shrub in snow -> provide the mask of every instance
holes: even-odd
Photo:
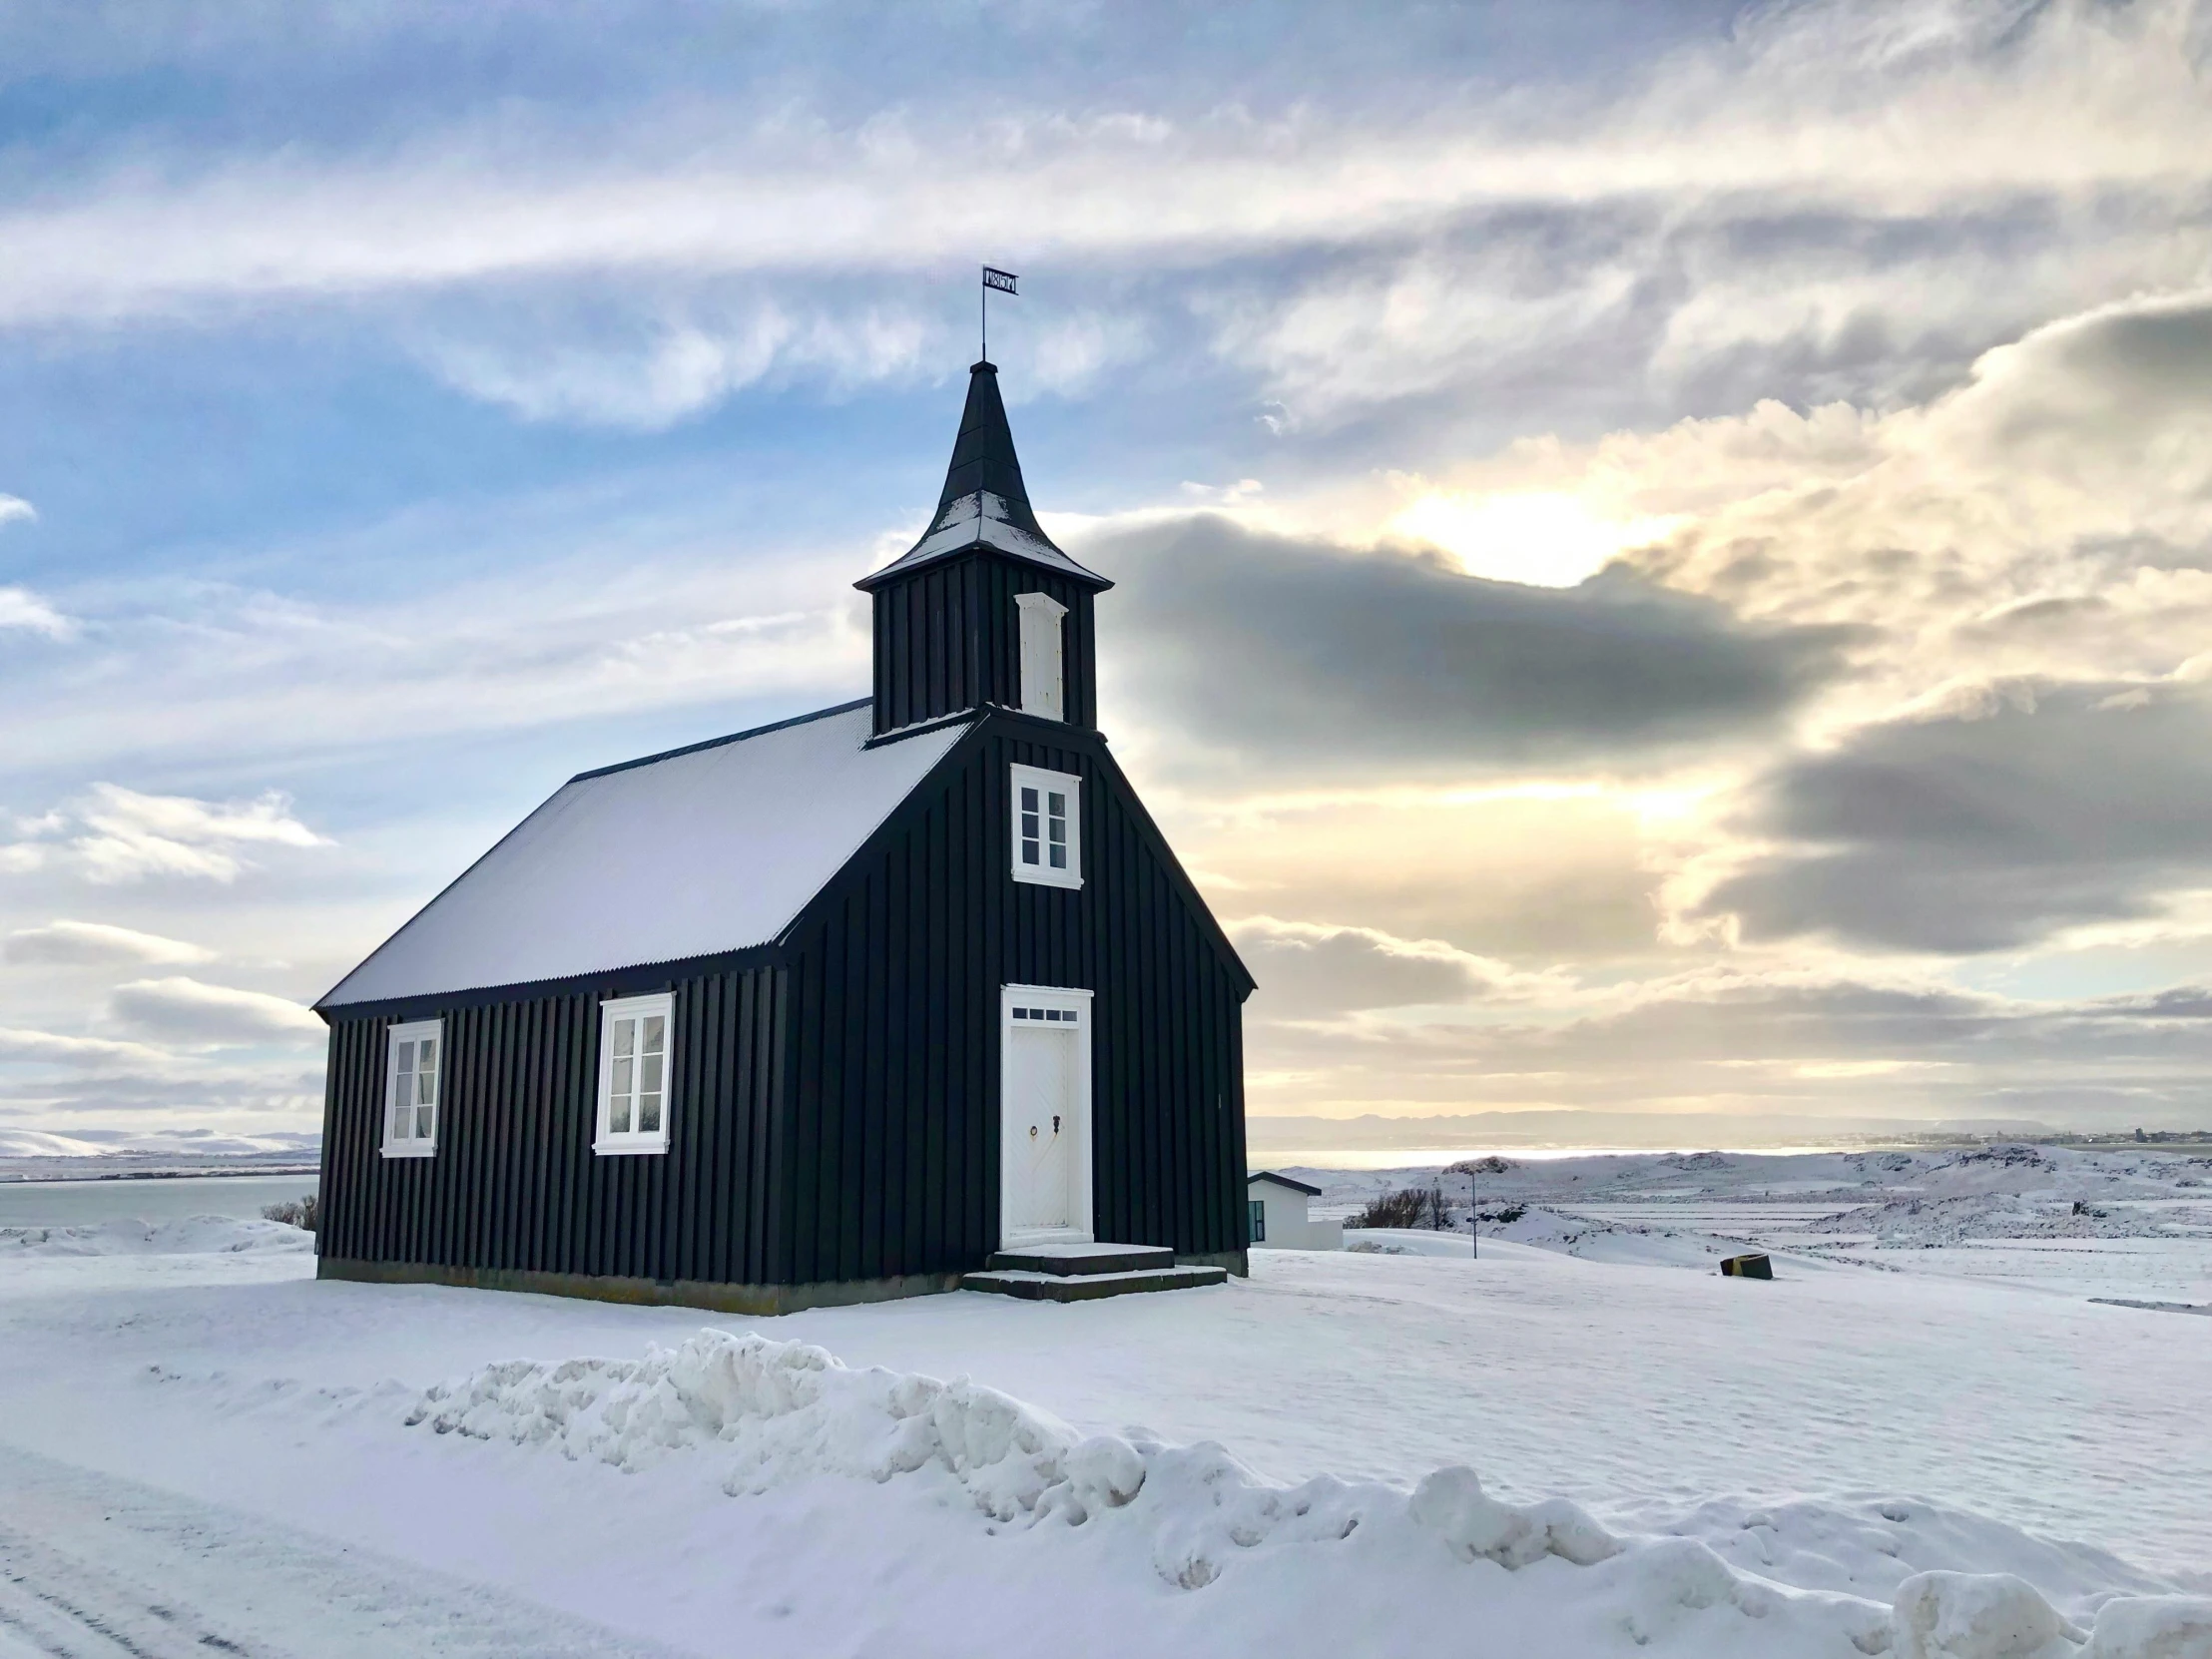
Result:
[[[1408,1187],[1380,1195],[1369,1202],[1361,1214],[1350,1223],[1352,1227],[1362,1229],[1401,1229],[1421,1226],[1431,1215],[1432,1194],[1429,1189]]]
[[[2107,1602],[2097,1612],[2092,1639],[2081,1659],[2212,1659],[2212,1599],[2182,1596],[2129,1597]]]
[[[1898,1587],[1892,1618],[1894,1659],[2071,1659],[2086,1634],[2066,1622],[2032,1586],[2014,1575],[1935,1571],[1912,1576]]]
[[[316,1230],[318,1207],[318,1195],[310,1193],[299,1199],[283,1201],[265,1207],[262,1213],[265,1219],[312,1233]]]

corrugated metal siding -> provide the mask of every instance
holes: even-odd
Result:
[[[600,992],[578,991],[444,1011],[446,1066],[435,1157],[391,1160],[380,1156],[387,1016],[339,1020],[331,1027],[326,1091],[321,1251],[331,1257],[440,1266],[747,1284],[768,1283],[775,1103],[783,1086],[782,1018],[787,994],[782,969],[759,967],[674,981],[673,1045],[669,1110],[672,1144],[666,1156],[594,1155]]]
[[[980,552],[928,566],[873,592],[875,731],[882,733],[982,705],[1019,706],[1019,631],[1015,595],[1043,591],[1068,608],[1063,628],[1067,723],[1086,730],[1096,725],[1096,683],[1092,589],[1085,584],[993,553]]]
[[[960,1271],[977,1267],[997,1241],[999,992],[1005,982],[1092,989],[1095,1224],[1099,1237],[1205,1255],[1240,1250],[1246,1242],[1241,1006],[1249,982],[1101,744],[1033,721],[997,717],[985,723],[814,905],[788,941],[794,953],[790,1275],[795,1282]],[[1085,887],[1074,891],[1011,880],[1007,768],[1013,761],[1081,775]]]

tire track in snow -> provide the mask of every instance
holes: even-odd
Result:
[[[0,1445],[0,1659],[32,1655],[66,1659],[669,1659],[667,1652],[491,1589],[294,1530],[284,1530],[235,1511]]]

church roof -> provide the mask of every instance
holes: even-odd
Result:
[[[731,951],[775,940],[967,730],[963,723],[870,749],[870,705],[863,699],[792,721],[574,777],[339,983],[317,1006],[327,1008],[536,982]]]
[[[889,578],[976,547],[989,547],[1039,567],[1072,576],[1102,590],[1113,584],[1079,564],[1051,542],[1037,521],[1029,501],[993,365],[982,360],[971,366],[969,389],[937,513],[917,543],[897,560],[854,584],[867,591]]]

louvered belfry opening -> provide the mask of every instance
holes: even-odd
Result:
[[[855,584],[873,600],[873,732],[879,738],[985,706],[1022,709],[1021,594],[1044,593],[1066,612],[1059,622],[1063,680],[1058,719],[1081,730],[1096,730],[1096,679],[1092,599],[1112,583],[1081,566],[1053,543],[1034,516],[998,383],[996,366],[986,361],[972,364],[966,399],[938,507],[928,529],[907,554]]]

